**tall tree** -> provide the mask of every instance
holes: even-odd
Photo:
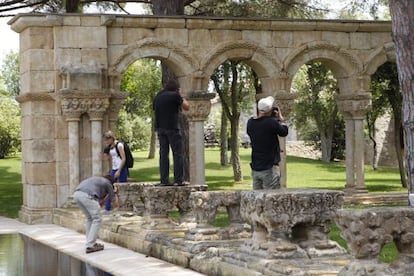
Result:
[[[9,96],[14,97],[18,96],[20,92],[20,83],[19,60],[19,56],[18,52],[14,51],[10,51],[4,58],[1,65],[0,70],[0,76],[3,80],[5,88],[5,90]]]
[[[391,62],[387,62],[380,66],[377,71],[372,77],[371,88],[373,97],[372,100],[372,109],[369,114],[367,122],[371,123],[372,129],[369,128],[369,133],[375,132],[375,118],[380,116],[391,110],[394,129],[394,136],[393,138],[397,160],[399,167],[401,183],[403,187],[407,187],[406,169],[403,155],[404,151],[402,132],[402,116],[401,112],[402,100],[402,95],[400,89],[396,64]],[[372,117],[372,121],[368,120]]]
[[[406,151],[406,162],[408,174],[408,187],[410,193],[414,193],[414,69],[413,65],[414,55],[414,1],[410,0],[390,0],[390,9],[392,20],[392,33],[396,50],[396,57],[398,70],[399,82],[403,97],[402,110],[402,122],[404,133],[404,143]]]
[[[246,102],[251,103],[254,95],[254,78],[251,69],[247,66],[239,61],[235,61],[227,61],[219,66],[211,77],[213,81],[215,89],[219,95],[224,113],[230,122],[230,145],[231,153],[230,160],[233,167],[234,179],[236,181],[243,181],[243,176],[241,166],[239,151],[240,144],[239,141],[239,121],[242,108],[246,105]]]
[[[310,127],[313,123],[318,130],[322,155],[321,160],[324,162],[330,162],[332,159],[332,150],[335,130],[338,123],[341,119],[334,97],[335,93],[338,91],[337,82],[328,68],[320,62],[311,62],[303,66],[302,79],[297,79],[296,83],[299,96],[298,102],[295,107],[294,120],[298,128],[304,131],[308,131]]]
[[[156,60],[150,59],[143,59],[137,61],[131,65],[123,75],[121,83],[121,90],[123,91],[130,92],[124,104],[125,111],[133,117],[138,116],[144,121],[151,121],[151,130],[148,156],[149,160],[155,157],[155,145],[156,138],[154,130],[154,115],[152,111],[152,103],[156,94],[161,88],[161,68]],[[140,141],[134,141],[138,143]]]

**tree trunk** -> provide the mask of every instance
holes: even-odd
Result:
[[[156,141],[155,124],[154,116],[152,116],[151,125],[151,129],[150,146],[148,156],[147,158],[150,159],[154,159],[155,157]]]
[[[403,131],[401,123],[401,118],[398,118],[394,117],[394,141],[397,159],[399,167],[400,178],[402,186],[402,187],[407,188],[407,173],[404,160],[404,151],[402,135],[403,135]]]
[[[321,146],[321,161],[324,162],[329,163],[331,160],[332,150],[333,130],[332,128],[327,128],[329,129],[320,130]]]
[[[390,9],[392,20],[393,39],[395,44],[396,52],[396,58],[398,70],[400,87],[403,95],[402,113],[404,118],[402,118],[404,133],[404,141],[406,152],[406,158],[408,174],[408,186],[410,194],[414,192],[414,114],[414,67],[412,66],[414,58],[414,1],[410,0],[390,0]]]
[[[372,166],[374,170],[377,170],[378,164],[378,152],[376,138],[376,129],[375,122],[376,120],[367,115],[366,118],[367,123],[368,135],[369,139],[371,140],[373,144],[372,147],[373,151],[372,162]]]
[[[228,141],[227,136],[228,138],[227,127],[228,121],[225,112],[222,112],[221,115],[221,123],[220,142],[220,162],[222,166],[226,166],[229,164],[228,155]]]
[[[240,160],[239,147],[239,116],[238,116],[233,113],[233,116],[231,120],[231,137],[230,141],[231,151],[231,161],[233,169],[234,175],[234,179],[237,183],[243,180],[241,164]]]
[[[66,0],[65,5],[65,9],[67,13],[78,13],[79,11],[79,6],[80,0]]]
[[[184,13],[184,0],[152,0],[152,10],[154,15],[183,15]]]

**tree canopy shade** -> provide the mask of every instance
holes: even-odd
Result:
[[[280,18],[319,18],[328,12],[326,5],[322,4],[322,0],[260,0],[254,1],[244,0],[240,1],[224,0],[211,0],[207,1],[191,0],[111,0],[107,1],[87,0],[4,0],[0,2],[0,16],[12,16],[11,12],[16,12],[22,9],[28,9],[32,11],[55,12],[53,13],[66,12],[71,13],[82,12],[84,8],[94,4],[100,11],[111,10],[117,10],[130,14],[125,8],[126,3],[139,3],[148,5],[154,14],[159,15],[178,15],[225,16],[238,16],[249,17],[254,16]]]

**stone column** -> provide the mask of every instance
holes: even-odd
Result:
[[[279,106],[283,116],[287,121],[293,108],[294,100],[297,96],[296,94],[283,91],[276,93],[275,98],[276,106]],[[286,158],[287,154],[286,149],[286,137],[279,137],[280,146],[281,154],[281,161],[279,165],[281,173],[281,181],[280,179],[281,188],[287,188],[287,165]]]
[[[97,176],[101,176],[103,172],[101,153],[102,155],[102,128],[103,112],[89,112],[90,119],[91,123],[91,142],[92,164],[92,175]]]
[[[62,110],[68,124],[68,139],[69,169],[69,194],[72,194],[79,183],[80,177],[80,170],[79,165],[80,161],[79,154],[79,127],[80,119],[82,112],[81,103],[78,98],[74,97],[73,93],[69,93],[66,91],[61,91],[62,98],[61,103]]]
[[[76,114],[79,116],[67,117],[68,126],[69,154],[69,184],[70,194],[72,194],[79,183],[79,176],[80,178],[79,169],[79,125],[80,117],[79,119],[80,114]]]
[[[215,93],[210,93],[203,91],[194,91],[188,94],[188,99],[190,107],[188,111],[185,112],[189,121],[189,147],[190,185],[205,185],[205,170],[204,147],[204,122],[207,118],[210,112],[211,106],[210,100],[215,96]]]
[[[109,130],[115,131],[116,129],[116,123],[118,118],[118,114],[123,105],[124,101],[128,95],[128,93],[124,92],[120,92],[113,91],[109,94],[111,95],[108,110],[108,120]]]
[[[366,193],[367,191],[364,180],[364,133],[363,122],[366,114],[371,108],[371,93],[360,93],[358,94],[352,94],[340,95],[336,98],[339,110],[344,114],[346,126],[346,181],[345,192],[349,195],[356,193]]]
[[[355,187],[354,176],[355,173],[354,168],[354,155],[355,145],[353,137],[355,137],[354,122],[352,118],[347,116],[345,116],[345,135],[346,133],[345,141],[346,155],[345,153],[346,175],[346,181],[345,190],[351,194],[353,194],[352,190],[353,191]]]

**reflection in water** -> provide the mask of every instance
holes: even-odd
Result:
[[[16,234],[7,234],[3,235],[0,235],[0,276],[19,276],[23,275],[23,266],[24,262],[23,253],[23,241],[20,235]]]
[[[105,272],[56,250],[25,236],[17,234],[8,234],[4,235],[0,235],[0,276],[58,276],[70,276],[74,275],[81,276],[106,276]]]

